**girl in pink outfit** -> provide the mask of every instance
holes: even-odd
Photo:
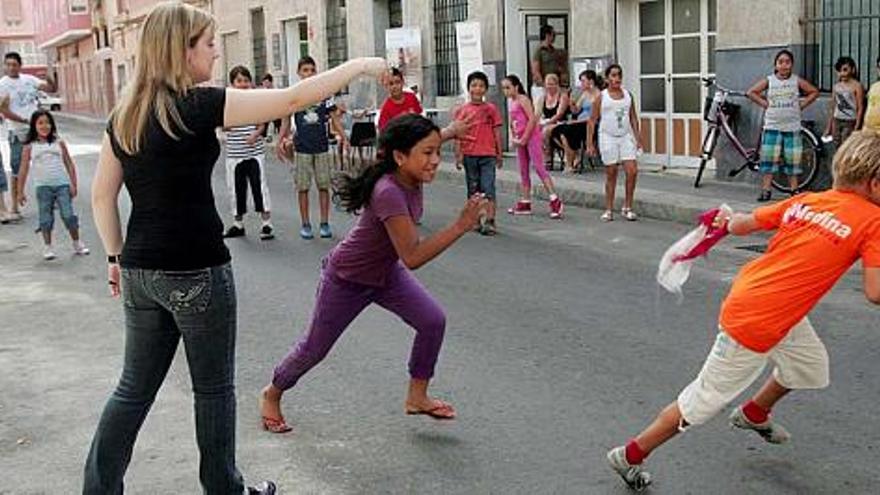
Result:
[[[528,215],[532,214],[531,205],[531,199],[530,160],[550,197],[550,217],[556,219],[562,219],[563,205],[561,200],[556,193],[552,180],[543,163],[542,139],[540,130],[538,126],[538,118],[533,109],[532,104],[519,78],[515,75],[508,75],[502,81],[502,89],[508,100],[508,111],[510,118],[510,126],[513,137],[512,143],[516,147],[521,175],[521,197],[514,207],[508,209],[508,213],[515,215]]]

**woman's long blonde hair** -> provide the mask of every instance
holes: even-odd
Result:
[[[178,132],[190,132],[183,122],[176,106],[176,99],[185,95],[194,84],[187,62],[187,49],[192,48],[207,29],[213,30],[215,25],[213,17],[202,10],[180,2],[173,1],[159,4],[149,13],[142,27],[137,55],[135,72],[122,97],[112,113],[111,119],[114,135],[122,150],[131,155],[139,152],[142,147],[147,125],[152,113],[157,119],[163,130],[174,139],[178,139]]]

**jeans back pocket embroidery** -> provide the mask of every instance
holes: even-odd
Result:
[[[205,270],[186,272],[156,272],[153,277],[153,288],[161,303],[174,313],[183,314],[202,313],[206,311],[211,301],[212,289],[212,279],[210,270]]]

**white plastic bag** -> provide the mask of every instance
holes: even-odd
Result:
[[[659,284],[668,291],[682,297],[682,287],[688,279],[693,262],[697,257],[705,255],[710,249],[728,233],[726,224],[721,226],[715,226],[716,215],[723,212],[728,218],[734,213],[727,204],[723,204],[716,208],[705,211],[700,215],[697,226],[667,249],[661,259],[656,277]]]
[[[687,281],[694,260],[674,261],[677,258],[686,254],[698,244],[705,236],[707,232],[707,227],[703,225],[699,225],[668,248],[661,258],[656,278],[658,283],[665,289],[670,292],[679,296],[682,296],[682,286]]]

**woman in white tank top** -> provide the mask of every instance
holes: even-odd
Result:
[[[622,68],[617,64],[612,64],[605,71],[605,76],[608,86],[595,100],[587,134],[588,151],[593,157],[596,153],[596,148],[593,142],[593,131],[598,120],[599,126],[599,151],[606,170],[605,199],[606,210],[600,218],[604,221],[612,221],[618,168],[622,163],[626,176],[624,204],[621,213],[628,220],[633,221],[638,218],[632,208],[637,176],[637,157],[642,147],[637,113],[635,109],[635,102],[630,92],[622,88]]]

